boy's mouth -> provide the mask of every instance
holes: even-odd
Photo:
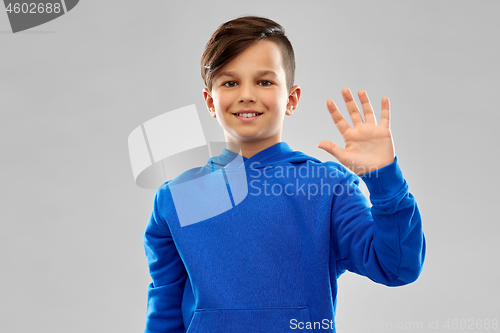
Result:
[[[260,117],[263,113],[255,112],[241,112],[237,113],[233,113],[236,117],[237,118],[241,120],[246,122],[254,120]]]

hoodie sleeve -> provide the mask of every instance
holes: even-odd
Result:
[[[336,194],[333,200],[332,211],[332,230],[333,244],[336,254],[337,268],[340,273],[346,270],[365,276],[376,282],[389,286],[398,286],[407,284],[416,280],[420,274],[424,262],[426,246],[422,227],[420,214],[415,200],[412,194],[408,192],[408,185],[395,158],[394,162],[387,166],[361,176],[368,188],[370,194],[371,208],[368,201],[359,188],[359,177],[347,171],[341,183],[343,190],[341,194]]]
[[[187,274],[186,270],[173,241],[170,231],[166,222],[160,214],[161,210],[161,193],[159,189],[156,193],[152,213],[143,237],[143,241],[152,282],[148,288],[148,294],[147,313],[145,333],[184,333],[184,327],[182,313],[182,300]]]

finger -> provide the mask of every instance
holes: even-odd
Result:
[[[365,121],[367,123],[372,123],[377,124],[376,118],[374,114],[373,110],[366,92],[367,91],[361,90],[358,92],[358,96],[360,100],[362,107],[364,115]]]
[[[326,104],[327,108],[329,111],[332,118],[340,133],[343,135],[346,130],[350,128],[350,126],[338,109],[332,99],[327,99]]]
[[[340,159],[343,153],[344,153],[344,149],[341,148],[337,145],[331,142],[327,141],[322,141],[318,143],[317,147],[323,149],[332,155],[338,160],[340,161]]]
[[[342,89],[342,94],[345,102],[352,121],[354,126],[355,126],[360,123],[364,123],[361,115],[356,104],[350,91],[347,87]]]
[[[390,128],[390,102],[388,97],[383,97],[382,100],[382,105],[381,120],[380,125],[385,127]]]

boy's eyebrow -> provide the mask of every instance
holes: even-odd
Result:
[[[272,76],[277,77],[277,75],[274,71],[270,70],[262,70],[257,72],[257,76],[271,75]],[[237,72],[229,71],[224,71],[226,72],[221,72],[218,76],[222,77],[223,76],[233,77],[237,77],[239,76],[235,73]]]

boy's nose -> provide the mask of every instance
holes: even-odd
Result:
[[[255,102],[256,98],[254,89],[248,85],[242,85],[240,89],[240,94],[239,98],[240,102],[244,103],[249,102]]]

